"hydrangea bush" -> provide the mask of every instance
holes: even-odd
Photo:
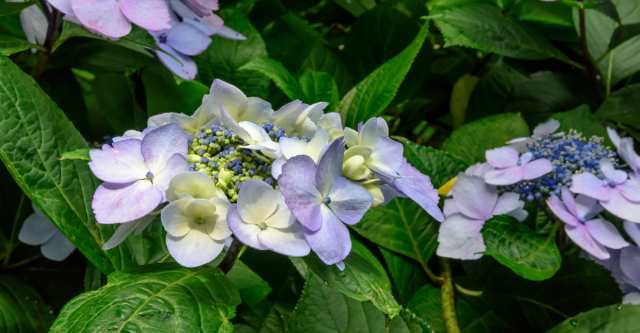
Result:
[[[0,169],[3,216],[0,234],[0,331],[13,332],[448,332],[636,332],[640,327],[640,160],[634,145],[640,137],[638,64],[640,15],[633,1],[454,1],[416,0],[354,1],[224,0],[4,0],[0,5]]]

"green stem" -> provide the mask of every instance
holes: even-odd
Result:
[[[483,292],[481,291],[470,290],[465,288],[461,286],[457,283],[454,283],[455,289],[462,294],[469,295],[467,296],[479,297],[481,296]]]
[[[391,316],[387,313],[385,317],[385,332],[388,333],[390,332]]]
[[[39,259],[43,257],[42,253],[39,253],[39,254],[21,261],[13,264],[11,265],[3,266],[2,269],[4,271],[14,269],[32,262]]]
[[[258,154],[257,153],[255,150],[252,150],[252,154],[256,157],[262,160],[267,163],[272,163],[264,156],[262,156]]]
[[[446,328],[448,333],[460,333],[460,329],[458,325],[454,301],[454,292],[452,276],[449,260],[441,257],[440,259],[442,268],[442,276],[441,274],[442,281],[441,286],[442,304],[443,316]]]
[[[580,44],[583,54],[586,69],[592,85],[598,105],[600,105],[603,103],[603,99],[601,90],[600,90],[595,66],[590,56],[587,44],[585,14],[584,9],[580,8],[579,11],[579,18],[580,40]]]
[[[608,71],[607,75],[606,88],[606,95],[607,99],[610,95],[611,91],[611,82],[613,65],[613,61],[615,53],[615,50],[612,50],[610,53]]]
[[[2,266],[6,266],[9,262],[13,247],[13,243],[15,239],[17,232],[19,220],[26,196],[24,193],[22,193],[13,223],[10,238],[7,245],[7,251]]]
[[[434,283],[438,284],[442,283],[443,279],[442,277],[438,276],[431,271],[423,260],[420,260],[420,263],[423,269],[427,275]]]

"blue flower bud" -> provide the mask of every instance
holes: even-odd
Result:
[[[244,183],[240,182],[236,184],[236,190],[239,192],[243,186]]]
[[[218,180],[218,175],[217,173],[214,175],[214,179]]]
[[[205,164],[209,163],[209,159],[207,157],[203,157],[200,161],[201,164]]]
[[[187,140],[189,145],[191,145],[193,143],[193,139],[190,137],[188,137]]]
[[[199,149],[197,153],[198,155],[202,156],[205,152],[205,150],[203,149]]]
[[[249,168],[248,173],[250,176],[255,176],[257,172],[256,173],[256,169],[250,169]]]
[[[218,168],[218,163],[214,161],[211,161],[209,164],[210,167],[216,169]]]
[[[224,132],[224,137],[228,139],[230,139],[231,138],[233,134],[232,131],[227,130],[227,131]]]
[[[265,184],[266,183],[271,186],[273,186],[274,182],[272,178],[266,178],[265,180]]]
[[[249,149],[243,149],[243,154],[247,156],[252,156],[252,151]]]
[[[275,132],[272,130],[268,132],[268,135],[274,137],[272,136],[276,136],[276,132]]]
[[[309,142],[310,140],[309,136],[303,136],[301,139],[304,141]]]
[[[263,165],[260,167],[260,171],[263,173],[267,173],[268,172],[268,168],[267,165]]]
[[[196,166],[196,164],[194,163],[189,163],[189,169],[190,171],[194,171]]]
[[[270,132],[273,129],[274,125],[272,122],[269,122],[264,125],[263,124],[263,128],[266,132]]]
[[[265,162],[261,159],[256,157],[257,158],[254,158],[253,162],[259,165],[261,165]]]
[[[241,165],[235,165],[237,166],[233,166],[234,173],[237,174],[241,174],[243,173],[243,169]]]

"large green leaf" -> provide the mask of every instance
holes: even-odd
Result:
[[[404,155],[410,163],[422,173],[429,176],[434,187],[438,188],[445,184],[452,178],[457,176],[459,172],[463,172],[468,166],[464,161],[442,150],[438,150],[431,147],[423,146],[408,140],[403,140],[404,148]]]
[[[401,301],[405,306],[418,290],[428,282],[427,276],[422,267],[414,260],[400,254],[398,254],[380,247],[380,249],[399,294]]]
[[[490,4],[471,3],[456,7],[441,9],[432,12],[433,18],[443,34],[446,41],[445,47],[457,45],[469,47],[492,53],[514,58],[535,60],[554,57],[564,61],[570,61],[566,56],[536,31],[517,21],[503,15],[498,7]]]
[[[196,111],[194,110],[189,110],[186,101],[183,100],[173,74],[162,65],[157,65],[143,68],[141,77],[146,97],[146,102],[147,108],[146,113],[148,117],[163,113],[171,112],[178,113],[188,113]]]
[[[111,72],[97,72],[91,83],[91,90],[96,98],[95,110],[99,112],[104,116],[115,131],[116,135],[120,135],[130,129],[142,130],[146,127],[147,123],[146,113],[138,104],[134,94],[134,84],[125,73]]]
[[[612,332],[636,332],[640,331],[640,322],[638,318],[640,315],[640,305],[612,305],[607,307],[597,308],[568,319],[547,332],[548,333],[589,333]]]
[[[391,284],[384,268],[371,252],[366,247],[356,240],[352,238],[352,249],[349,255],[343,261],[346,267],[342,271],[335,265],[327,265],[321,261],[319,257],[314,253],[303,258],[305,262],[313,273],[319,276],[328,286],[338,290],[344,294],[362,302],[365,301],[370,301],[379,309],[393,317],[399,313],[400,309],[399,305],[393,297],[391,289]]]
[[[126,247],[120,247],[105,252],[100,249],[111,236],[117,226],[111,225],[101,225],[96,222],[91,209],[91,200],[99,182],[92,174],[86,162],[79,160],[59,161],[63,153],[88,147],[84,139],[62,112],[37,85],[34,80],[25,74],[7,58],[0,56],[0,157],[20,187],[39,208],[86,257],[103,272],[109,272],[130,265],[131,259]]]
[[[306,69],[299,75],[298,79],[301,87],[307,98],[306,103],[310,104],[320,102],[327,102],[330,104],[325,109],[325,113],[333,111],[333,109],[337,107],[339,100],[339,95],[337,85],[331,74],[324,72],[318,72],[310,69]]]
[[[108,284],[98,290],[84,293],[67,303],[51,328],[51,332],[94,332],[110,330],[145,332],[232,332],[233,326],[229,320],[235,316],[235,307],[240,304],[240,297],[229,279],[219,270],[206,266],[193,269],[184,268],[176,263],[150,265],[113,273],[108,276]]]
[[[486,161],[485,154],[486,150],[499,147],[505,146],[507,141],[520,137],[526,137],[530,135],[529,129],[520,114],[514,113],[505,114],[490,116],[467,124],[452,133],[450,137],[443,144],[441,149],[459,158],[469,164],[473,164]]]
[[[0,3],[0,16],[5,16],[17,13],[19,13],[24,9],[28,7],[37,3],[36,1],[32,0],[28,1],[22,2],[4,2]]]
[[[502,264],[510,268],[517,274],[529,280],[540,281],[548,279],[554,275],[560,268],[562,259],[559,251],[553,239],[536,235],[532,230],[521,224],[514,218],[508,215],[501,215],[493,217],[486,222],[481,230],[486,248],[485,254],[491,255]]]
[[[606,131],[605,127],[591,112],[588,105],[582,105],[575,109],[553,115],[551,119],[559,120],[561,125],[557,132],[569,133],[570,130],[573,129],[581,133],[584,138],[588,139],[594,136],[605,138],[605,145],[613,147]]]
[[[307,102],[307,95],[304,93],[300,84],[290,72],[279,62],[270,58],[265,56],[253,60],[239,68],[239,70],[250,70],[260,72],[266,75],[291,99],[297,99]]]
[[[14,276],[2,275],[0,278],[0,331],[5,332],[45,332],[53,319],[39,294],[32,288]]]
[[[638,124],[638,117],[640,117],[640,84],[631,84],[613,93],[600,107],[595,114],[596,117],[636,127],[640,127]]]
[[[615,304],[621,302],[621,292],[610,272],[603,267],[590,260],[565,256],[560,270],[550,279],[540,282],[526,280],[514,274],[504,267],[494,269],[488,279],[481,298],[490,304],[492,309],[502,318],[514,327],[518,327],[521,332],[545,332],[557,324],[571,317],[594,308]],[[604,330],[603,332],[620,332]]]
[[[327,287],[317,275],[312,274],[305,285],[304,294],[297,305],[290,322],[289,329],[293,332],[342,333],[356,332],[367,333],[385,333],[385,315],[370,302],[360,302],[344,295],[338,291]],[[406,310],[402,310],[397,317],[391,321],[388,333],[426,333],[431,331],[428,324]]]
[[[200,79],[206,86],[210,86],[214,79],[220,79],[236,86],[248,96],[254,96],[266,98],[269,82],[269,78],[265,75],[255,71],[240,71],[239,68],[254,59],[267,55],[264,42],[260,34],[242,14],[239,9],[227,9],[217,12],[225,21],[226,25],[245,36],[247,40],[233,40],[213,35],[212,42],[205,52],[192,58],[197,63]]]
[[[426,267],[427,262],[438,246],[437,237],[440,224],[428,214],[416,203],[410,199],[404,198],[395,198],[385,206],[375,207],[367,212],[359,223],[351,226],[356,232],[373,242],[385,248],[399,253],[418,261],[422,267]]]
[[[337,84],[340,96],[345,95],[356,83],[350,68],[335,51],[331,49],[323,43],[317,43],[305,61],[304,66],[302,67],[321,72],[326,72],[332,75]]]
[[[372,72],[363,80],[354,87],[344,96],[339,105],[337,111],[342,117],[343,122],[348,127],[357,128],[357,124],[361,121],[365,121],[382,113],[391,102],[412,65],[414,59],[420,50],[424,42],[429,30],[429,22],[426,21],[411,44],[396,56],[383,64]]]
[[[506,323],[500,318],[485,304],[480,300],[474,297],[463,298],[457,293],[454,301],[458,323],[462,332],[467,333],[490,333],[505,332]],[[430,325],[431,332],[436,333],[447,333],[442,312],[442,303],[441,290],[429,284],[428,284],[419,289],[407,306],[410,311]]]

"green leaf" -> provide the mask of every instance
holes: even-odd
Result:
[[[51,332],[94,332],[106,329],[113,330],[144,332],[232,332],[233,326],[229,320],[235,316],[235,307],[240,304],[240,297],[230,281],[221,271],[207,266],[191,269],[173,263],[150,265],[116,272],[109,275],[108,284],[97,291],[84,293],[67,303],[51,328]]]
[[[619,26],[615,29],[609,45],[609,49],[613,49],[634,37],[640,34],[640,23],[634,23],[636,24],[623,25]]]
[[[32,288],[17,278],[12,276],[2,275],[0,278],[0,331],[5,332],[43,332],[47,331],[52,319],[48,310],[39,294]]]
[[[417,260],[421,267],[426,267],[427,262],[438,246],[437,237],[440,223],[427,214],[419,205],[410,199],[396,197],[386,205],[374,207],[367,212],[359,223],[351,226],[355,231],[369,240],[385,248]]]
[[[130,256],[126,247],[121,247],[104,252],[100,249],[112,235],[116,227],[112,225],[101,225],[96,222],[91,209],[91,200],[99,182],[92,174],[86,162],[79,160],[60,161],[63,152],[89,148],[85,140],[60,110],[37,85],[33,79],[27,75],[7,58],[0,55],[0,158],[20,187],[47,217],[94,265],[104,272],[111,272],[115,269],[130,265]]]
[[[336,0],[334,1],[346,10],[353,15],[357,17],[361,15],[368,10],[373,9],[376,5],[375,0]]]
[[[461,332],[468,333],[488,333],[505,332],[506,323],[493,312],[489,307],[476,297],[470,297],[466,298],[456,294],[454,302],[456,307],[456,313]],[[407,306],[407,309],[430,325],[431,332],[438,333],[447,333],[442,312],[442,303],[441,290],[429,284],[425,284],[416,294]]]
[[[490,116],[467,124],[452,133],[450,137],[446,139],[441,148],[443,150],[461,159],[469,165],[486,161],[485,154],[486,150],[499,147],[505,146],[507,141],[520,137],[527,137],[531,135],[526,124],[520,115],[516,113],[505,114]]]
[[[579,107],[569,111],[555,114],[549,119],[555,119],[559,121],[561,125],[557,132],[569,133],[570,130],[573,129],[581,133],[584,138],[588,139],[595,135],[604,139],[606,145],[613,147],[608,135],[605,127],[591,112],[588,105],[582,105]]]
[[[192,113],[196,110],[191,110],[187,108],[187,104],[182,98],[173,74],[162,65],[145,67],[142,71],[142,80],[146,97],[147,111],[147,117],[169,112],[180,113]],[[200,98],[200,103],[202,102],[202,98]]]
[[[478,49],[485,52],[492,53],[514,58],[532,60],[549,58],[554,57],[563,61],[571,61],[566,56],[536,31],[517,21],[502,15],[498,7],[490,4],[472,3],[461,6],[436,10],[431,15],[446,39],[445,47],[457,45]]]
[[[398,290],[402,303],[406,305],[413,297],[416,292],[423,286],[428,283],[427,277],[421,266],[415,261],[404,256],[385,249],[380,246],[380,250],[385,260],[389,271]]]
[[[256,71],[242,71],[238,69],[252,60],[267,55],[264,42],[260,34],[242,14],[239,10],[228,8],[217,12],[225,21],[227,26],[245,36],[247,40],[232,40],[217,36],[212,36],[212,42],[205,52],[193,57],[198,67],[200,79],[205,86],[210,86],[215,78],[220,79],[236,86],[248,96],[253,96],[266,98],[268,91],[269,77]]]
[[[337,85],[331,74],[323,72],[319,72],[308,69],[305,69],[298,77],[302,91],[303,91],[307,98],[306,103],[311,104],[319,102],[328,102],[329,106],[325,109],[325,113],[333,111],[333,109],[337,107],[339,100],[339,95]]]
[[[490,304],[491,308],[502,318],[514,327],[522,328],[522,332],[545,332],[557,324],[571,317],[595,308],[615,304],[621,302],[621,292],[610,272],[603,267],[590,260],[586,259],[565,256],[560,270],[550,279],[540,282],[526,280],[514,274],[504,267],[494,269],[488,279],[481,298]],[[601,332],[621,332],[614,330],[605,330]]]
[[[385,332],[385,318],[383,313],[370,302],[360,302],[344,295],[338,291],[328,287],[323,282],[317,275],[312,274],[305,285],[304,293],[297,306],[290,321],[289,330],[295,332],[333,333],[337,332],[344,333],[352,332],[371,333],[380,333]],[[430,333],[429,325],[406,310],[401,310],[398,315],[390,322],[389,333]]]
[[[297,75],[303,64],[308,56],[313,50],[316,44],[322,39],[323,35],[319,33],[306,21],[289,11],[270,24],[266,26],[262,33],[266,46],[267,52],[271,58],[279,62],[293,75]]]
[[[19,38],[12,37],[10,36],[0,35],[0,54],[6,56],[19,52],[27,50],[32,45],[29,41]]]
[[[575,317],[566,320],[546,333],[587,333],[610,332],[633,332],[640,331],[640,321],[637,320],[640,313],[640,305],[634,305],[626,304],[624,305],[612,305],[607,307],[597,308],[580,314]]]
[[[265,56],[253,60],[239,68],[240,71],[247,70],[251,70],[260,72],[266,75],[291,99],[298,99],[304,101],[308,100],[305,93],[304,93],[300,84],[290,72],[279,62],[270,58]]]
[[[238,291],[240,296],[245,304],[252,305],[256,304],[265,299],[265,297],[271,293],[272,289],[270,285],[254,272],[246,265],[240,261],[237,261],[227,275],[230,280]]]
[[[4,2],[0,3],[0,16],[6,16],[21,12],[24,9],[32,5],[37,4],[37,1],[31,0],[30,1],[22,2]]]
[[[496,64],[483,76],[473,90],[467,110],[465,118],[466,122],[474,121],[493,114],[503,113],[518,81],[528,78],[515,70],[506,63],[501,57]]]
[[[453,178],[457,176],[459,172],[463,172],[470,165],[460,159],[442,150],[435,149],[431,147],[423,146],[405,139],[400,141],[404,144],[404,155],[410,163],[422,173],[429,176],[434,187],[439,188]]]
[[[59,159],[62,160],[78,160],[91,161],[90,153],[89,152],[96,148],[82,148],[84,149],[79,149],[72,151],[63,153],[61,158]]]
[[[346,127],[356,128],[358,123],[380,114],[392,101],[401,84],[412,65],[414,59],[420,50],[424,42],[429,30],[429,22],[425,22],[415,38],[408,47],[396,56],[379,67],[371,73],[363,80],[354,87],[344,96],[339,105],[337,111],[341,116]]]
[[[326,72],[332,75],[337,84],[340,96],[344,96],[356,83],[350,68],[335,51],[331,49],[323,43],[317,43],[312,50],[312,51],[305,61],[303,68],[308,68],[315,71],[322,72]]]
[[[529,280],[540,281],[551,278],[560,268],[562,259],[559,251],[553,239],[536,235],[533,231],[520,223],[513,217],[506,215],[493,216],[486,222],[481,230],[486,248],[484,254],[491,255],[502,264],[510,268],[517,274]]]
[[[135,98],[133,84],[125,73],[111,72],[97,72],[91,83],[92,92],[96,95],[96,106],[118,135],[132,129],[142,130],[146,127],[147,119],[145,112],[139,106]]]
[[[185,101],[186,105],[187,105],[183,112],[188,115],[191,115],[201,106],[204,95],[208,94],[210,92],[210,88],[201,83],[197,81],[184,81],[178,85],[177,89],[181,99]]]
[[[371,252],[363,245],[352,237],[352,249],[349,255],[343,261],[346,267],[343,272],[335,265],[327,265],[314,253],[303,258],[305,262],[313,273],[319,276],[328,286],[337,290],[359,301],[371,301],[377,308],[393,317],[397,316],[400,310],[400,307],[393,297],[391,290],[391,284],[384,268]]]
[[[622,88],[610,95],[604,103],[600,107],[595,114],[596,117],[607,120],[633,126],[638,127],[638,117],[640,117],[640,84],[633,84]]]

